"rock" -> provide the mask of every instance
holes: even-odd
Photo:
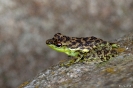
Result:
[[[26,83],[21,84],[19,88],[116,88],[123,87],[121,88],[127,87],[129,88],[133,87],[133,57],[132,50],[133,42],[133,38],[132,34],[127,35],[129,36],[125,36],[117,40],[118,43],[121,44],[122,47],[126,47],[127,50],[122,53],[118,56],[106,62],[99,64],[88,64],[78,63],[73,65],[69,67],[61,67],[58,65],[54,66],[43,71],[36,76],[33,80],[25,82]]]

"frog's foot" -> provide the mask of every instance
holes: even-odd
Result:
[[[59,66],[64,67],[62,66],[67,67],[68,67],[75,63],[75,59],[72,59],[68,61],[63,63],[60,63]]]
[[[62,66],[68,67],[76,63],[82,62],[81,59],[82,58],[73,58],[72,56],[72,59],[66,62],[58,64],[60,65],[58,66],[64,67]]]
[[[101,62],[98,64],[96,65],[99,67],[104,66],[110,62],[108,61],[105,61]]]

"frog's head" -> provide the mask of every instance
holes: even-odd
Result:
[[[68,50],[69,42],[70,38],[61,34],[62,33],[57,33],[57,35],[56,33],[52,39],[48,39],[46,42],[47,45],[53,49],[60,52],[65,52],[66,53],[69,49]]]

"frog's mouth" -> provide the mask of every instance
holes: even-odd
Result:
[[[68,48],[64,47],[57,47],[56,45],[52,44],[47,44],[49,47],[59,52],[66,52],[66,49]]]

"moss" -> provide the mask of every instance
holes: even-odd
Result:
[[[25,82],[21,84],[18,88],[22,88],[26,86],[27,86],[27,84],[31,81],[25,81]]]

